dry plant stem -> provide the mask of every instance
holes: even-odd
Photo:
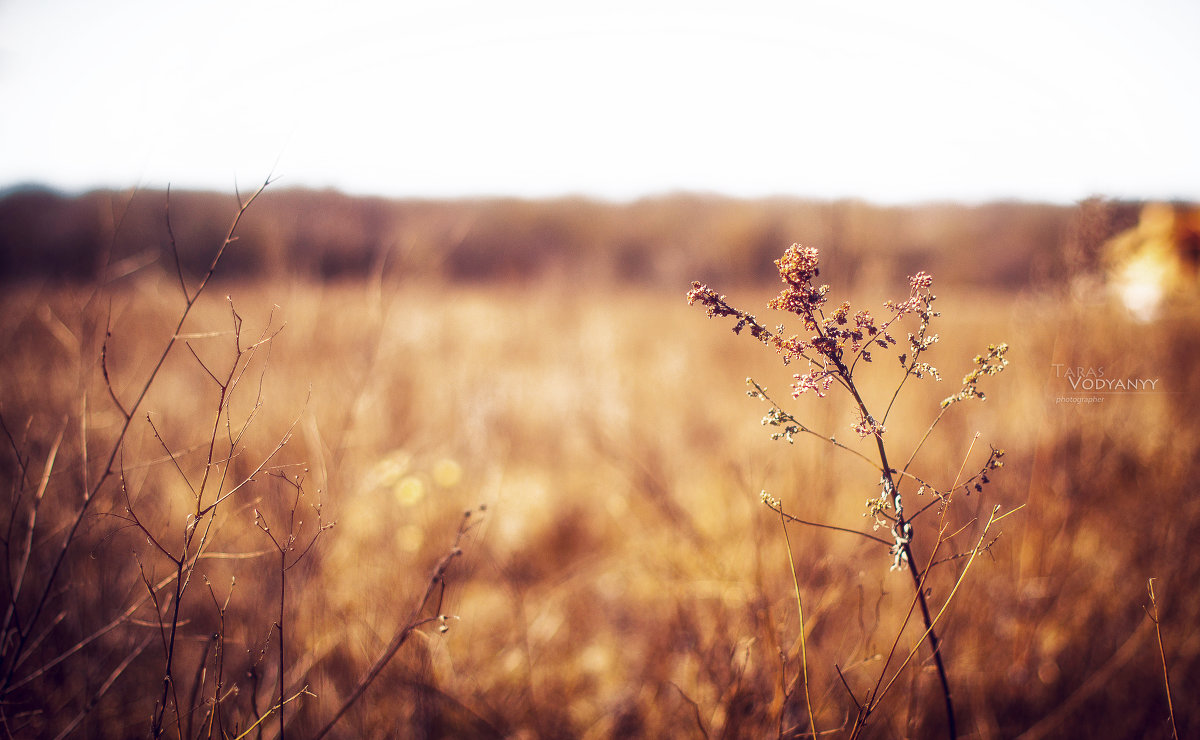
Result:
[[[215,633],[209,636],[201,653],[192,682],[192,687],[187,706],[191,708],[187,715],[187,721],[185,733],[185,737],[194,737],[193,728],[199,698],[207,681],[207,670],[210,652],[214,654],[218,635]]]
[[[857,717],[855,721],[855,727],[864,715],[864,706],[858,699],[845,677],[844,673],[840,666],[835,663],[834,666],[840,680],[848,695],[855,706]]]
[[[925,565],[920,571],[922,575],[905,615],[904,620],[896,634],[874,687],[869,694],[866,709],[861,706],[859,719],[856,723],[856,730],[851,736],[856,736],[859,723],[865,723],[867,717],[879,702],[880,690],[888,670],[899,646],[900,641],[909,624],[919,596],[925,593],[925,584],[934,565],[959,556],[937,560],[937,553],[945,542],[968,528],[972,522],[965,524],[953,533],[947,536],[948,524],[945,519],[949,507],[944,505],[940,508],[940,516],[936,540]],[[951,492],[956,488],[975,440],[974,438],[950,488]],[[972,557],[981,551],[978,543],[970,552],[962,555]],[[904,670],[904,662],[894,675],[892,680]],[[937,501],[948,505],[949,499],[938,497]]]
[[[67,660],[87,646],[132,619],[133,615],[148,601],[152,600],[160,590],[171,584],[178,575],[172,572],[147,590],[147,594],[140,600],[134,602],[122,613],[105,625],[82,639],[55,658],[47,662],[11,685],[9,690],[14,690],[35,680],[56,666]],[[247,553],[204,553],[200,559],[244,559],[258,557],[269,553],[265,552]],[[221,624],[224,625],[224,613],[221,609]],[[227,597],[224,608],[228,607],[229,597]],[[223,627],[219,634],[224,635]]]
[[[285,657],[286,653],[285,617],[286,573],[287,569],[286,558],[286,550],[280,550],[280,573],[279,606],[277,626],[279,634],[278,680],[280,701],[279,718],[279,736],[281,740],[285,737],[285,729],[283,707],[285,703],[285,678],[286,664]]]
[[[673,681],[668,681],[669,685],[676,689],[676,690],[682,698],[693,709],[693,718],[701,735],[707,740],[710,736],[703,722],[699,705],[680,687]]]
[[[184,593],[190,583],[198,557],[205,551],[215,519],[214,509],[263,471],[267,464],[287,443],[298,419],[294,420],[288,431],[272,451],[247,478],[223,493],[230,467],[226,464],[214,484],[216,489],[214,502],[204,505],[204,496],[212,470],[221,464],[216,458],[216,440],[224,422],[231,457],[261,405],[261,378],[254,406],[244,425],[234,435],[229,412],[231,396],[248,370],[254,354],[259,347],[273,339],[276,334],[268,334],[271,324],[265,328],[258,341],[246,348],[241,347],[241,319],[233,310],[234,323],[235,359],[224,380],[219,378],[201,362],[202,366],[220,390],[210,436],[208,455],[201,482],[195,487],[177,463],[176,468],[194,494],[196,510],[190,515],[183,539],[182,551],[179,556],[172,555],[153,533],[140,522],[128,497],[126,510],[131,521],[146,535],[147,539],[175,565],[177,572],[169,638],[166,642],[166,673],[162,692],[152,725],[155,736],[161,735],[168,697],[175,702],[177,724],[185,711],[179,704],[174,681],[174,654],[179,615]],[[170,448],[151,421],[151,427],[169,457],[175,460]],[[281,684],[279,702],[282,707],[285,698]],[[289,547],[295,534],[289,533]],[[281,557],[286,558],[286,550],[281,550]],[[283,546],[275,542],[277,550]]]
[[[56,740],[63,740],[71,735],[74,730],[80,725],[103,696],[132,662],[145,650],[153,640],[152,636],[143,639],[114,669],[89,700],[83,710],[56,736]]]
[[[231,456],[260,405],[261,388],[250,418],[235,436],[229,430],[229,400],[248,368],[249,359],[242,363],[244,358],[269,339],[264,328],[263,337],[246,349],[241,349],[241,319],[234,311],[234,338],[236,353],[233,365],[224,381],[204,367],[221,391],[210,435],[209,454],[199,486],[194,486],[176,462],[175,466],[196,498],[196,510],[192,514],[185,530],[181,553],[177,556],[169,552],[155,535],[140,522],[126,493],[126,510],[131,520],[154,546],[170,560],[176,569],[175,592],[170,620],[170,635],[166,642],[166,673],[163,677],[163,688],[151,728],[155,736],[160,736],[168,698],[174,701],[176,724],[187,711],[180,705],[174,677],[175,640],[178,633],[180,609],[199,554],[203,553],[216,520],[211,514],[223,501],[259,474],[289,439],[290,430],[252,474],[227,493],[221,494],[230,467],[227,463],[216,484],[216,498],[209,506],[204,506],[204,493],[210,474],[216,463],[216,440],[223,418],[229,437],[229,448]],[[166,442],[151,420],[150,425],[167,454],[174,459]]]
[[[856,535],[879,543],[890,548],[893,543],[871,534],[851,529],[823,523],[805,520],[783,511],[782,506],[778,506],[771,502],[767,502],[767,506],[781,516],[785,521],[820,528]]]
[[[48,454],[42,477],[31,506],[23,544],[10,599],[0,630],[0,635],[7,635],[16,610],[16,595],[20,593],[27,570],[32,551],[38,513],[46,491],[60,444],[66,431],[65,421]]]
[[[173,663],[175,654],[176,639],[180,621],[179,610],[183,592],[183,580],[186,560],[180,560],[176,571],[175,588],[172,600],[169,625],[164,623],[161,611],[156,609],[159,619],[160,633],[167,633],[169,628],[169,636],[163,636],[165,660],[164,676],[162,680],[162,692],[156,704],[152,722],[152,736],[156,738],[163,734],[166,711],[169,701],[173,700],[176,711],[176,724],[181,738],[183,734],[182,726],[178,726],[182,719],[182,712],[177,691],[177,683],[174,679]],[[148,588],[150,585],[143,572],[143,578]]]
[[[1159,611],[1154,586],[1154,578],[1149,578],[1148,583],[1148,593],[1150,601],[1150,608],[1146,612],[1155,626],[1157,642],[1164,679],[1164,683],[1173,738],[1178,740],[1179,736],[1174,711],[1170,681],[1163,644],[1159,616]]]
[[[874,685],[868,693],[866,703],[862,704],[855,700],[859,712],[849,737],[856,738],[865,729],[866,721],[882,701],[883,693],[881,689],[888,674],[888,669],[896,655],[901,640],[907,629],[917,605],[918,595],[924,592],[926,579],[930,572],[931,564],[945,539],[945,521],[939,526],[938,536],[924,569],[922,580],[915,591],[906,611],[904,619],[894,637],[886,658]],[[895,680],[903,671],[908,662],[906,659],[893,674],[891,680]],[[914,643],[918,647],[925,640],[923,635]]]
[[[257,731],[260,736],[262,731],[260,725],[276,711],[282,712],[282,708],[287,705],[303,696],[316,696],[309,691],[307,685],[295,694],[276,705],[268,708],[267,711],[245,730],[234,738],[234,740],[242,740],[247,737],[253,732]]]
[[[328,723],[314,736],[314,740],[319,740],[327,735],[337,723],[361,697],[416,629],[424,625],[436,621],[440,615],[445,591],[445,575],[453,561],[463,553],[460,547],[462,539],[471,527],[470,517],[472,512],[467,511],[461,521],[452,547],[435,566],[422,596],[418,601],[406,622],[395,635],[389,645],[358,683],[351,693]],[[421,614],[437,593],[435,608],[437,616],[421,618]]]
[[[810,731],[815,737],[818,733],[813,713],[810,692],[808,672],[804,615],[800,590],[789,535],[787,529],[787,521],[781,510],[781,526],[783,530],[790,572],[792,576],[799,618],[799,628],[801,655],[802,678],[809,721]]]
[[[211,738],[213,734],[213,724],[217,724],[219,731],[219,736],[224,737],[224,726],[221,713],[222,692],[224,685],[224,659],[225,625],[226,615],[236,581],[231,579],[230,588],[223,604],[218,599],[211,585],[205,577],[205,582],[207,586],[219,619],[217,632],[214,636],[214,660],[217,672],[213,694],[213,703],[207,717],[207,736]]]
[[[912,464],[921,448],[930,437],[932,433],[949,407],[944,407],[939,412],[925,432],[914,448],[902,470],[902,474],[906,473]]]
[[[947,733],[952,739],[957,737],[957,725],[949,681],[941,651],[940,641],[934,629],[934,623],[923,587],[923,574],[918,570],[909,541],[901,541],[900,545],[902,550],[902,558],[906,564],[917,594],[918,603],[941,687],[947,718]],[[877,431],[874,436],[886,485],[891,497],[895,515],[897,531],[904,532],[908,526],[898,502],[899,494],[881,435]],[[871,418],[864,401],[850,378],[849,371],[839,359],[834,358],[839,375],[847,380],[846,384],[864,418]]]
[[[747,383],[754,387],[754,391],[748,393],[753,397],[759,397],[771,404],[774,414],[774,419],[771,423],[778,425],[789,424],[794,426],[796,430],[813,436],[859,458],[874,468],[878,469],[874,461],[859,451],[840,442],[834,437],[823,435],[797,420],[794,416],[787,412],[768,394],[767,390],[751,378],[747,378]],[[786,431],[781,435],[790,441]]]
[[[881,690],[878,682],[873,692],[868,711],[879,703],[915,656],[922,641],[926,639],[949,607],[977,556],[988,551],[999,535],[985,544],[988,533],[993,525],[1022,509],[1024,505],[1019,506],[1003,514],[999,514],[1001,506],[997,505],[993,509],[987,521],[984,525],[974,546],[969,552],[935,561],[936,554],[942,543],[947,540],[945,523],[940,527],[937,541],[923,572],[927,576],[935,564],[966,556],[968,560],[946,599],[921,638],[916,641],[906,657]],[[918,594],[924,593],[924,579],[919,586]],[[965,525],[949,537],[957,535],[969,525]],[[904,629],[903,625],[897,637],[897,642]],[[892,655],[890,653],[887,661],[890,665]],[[880,684],[885,675],[880,674]],[[912,609],[911,604],[908,611],[910,616]],[[893,652],[897,644],[893,643]],[[907,626],[907,616],[904,625]]]
[[[279,556],[279,575],[278,618],[274,625],[279,635],[278,674],[279,718],[279,737],[283,738],[285,734],[285,719],[282,707],[286,705],[286,653],[285,608],[287,572],[304,558],[324,531],[333,525],[322,525],[320,505],[315,506],[317,519],[317,528],[308,544],[288,563],[288,554],[296,552],[296,543],[298,539],[296,515],[303,492],[303,480],[299,475],[293,480],[281,473],[276,476],[295,491],[288,517],[288,530],[281,540],[272,532],[263,514],[255,509],[255,524],[271,541]]]
[[[54,667],[65,661],[93,642],[129,620],[147,601],[151,599],[151,594],[147,595],[127,608],[123,613],[90,635],[80,640],[70,648],[55,658],[49,661],[10,686],[10,690],[14,690],[38,678]],[[154,586],[156,592],[170,584],[176,576],[173,572]]]
[[[892,316],[880,326],[867,310],[852,315],[849,301],[826,314],[829,286],[813,282],[820,273],[818,250],[794,244],[775,263],[785,287],[767,306],[802,318],[808,336],[785,336],[782,324],[773,333],[753,315],[731,306],[723,296],[696,281],[686,296],[689,303],[700,302],[709,317],[735,318],[734,333],[748,332],[751,337],[781,354],[785,365],[800,359],[808,364],[808,372],[795,374],[792,395],[796,398],[807,392],[822,398],[836,383],[852,397],[859,421],[853,427],[860,438],[874,437],[879,465],[860,452],[814,432],[778,406],[756,382],[750,395],[769,401],[772,407],[762,423],[782,429],[771,437],[792,442],[792,436],[803,431],[858,456],[879,470],[882,497],[869,504],[878,524],[891,523],[893,541],[887,543],[895,557],[893,569],[907,568],[914,587],[914,600],[873,692],[862,703],[850,692],[858,712],[852,733],[857,736],[878,700],[879,687],[915,607],[919,606],[925,630],[914,651],[927,640],[939,679],[950,738],[958,737],[955,708],[934,617],[925,590],[925,581],[949,529],[943,517],[953,491],[959,487],[962,467],[949,491],[941,492],[907,470],[949,406],[969,398],[985,398],[976,385],[982,377],[1000,372],[1006,364],[1007,344],[989,345],[987,353],[975,357],[976,368],[964,378],[961,391],[941,402],[941,410],[917,445],[902,471],[892,467],[883,438],[886,421],[909,377],[941,379],[936,368],[919,358],[938,341],[938,335],[929,331],[931,321],[940,314],[933,310],[932,277],[922,271],[910,277],[908,300],[883,304]],[[903,316],[918,315],[921,326],[908,336],[910,349],[897,355],[905,373],[891,396],[882,418],[871,415],[854,376],[859,361],[872,362],[868,350],[877,346],[887,350],[899,343],[889,332]],[[912,520],[930,507],[906,516],[897,482],[909,477],[936,494],[943,516],[937,539],[924,570],[919,568],[914,557]],[[998,467],[1003,451],[994,449],[983,469],[962,486],[982,491],[989,471]],[[781,504],[763,492],[763,501],[786,520]],[[911,654],[890,678],[889,687],[911,659]],[[982,547],[982,540],[972,551],[969,566]]]
[[[278,603],[278,615],[274,626],[279,635],[278,677],[279,695],[279,737],[283,739],[285,731],[282,707],[285,702],[285,686],[284,682],[285,670],[285,610],[287,559],[287,554],[294,540],[294,532],[289,532],[285,542],[280,542],[271,532],[261,513],[256,510],[255,515],[256,524],[271,540],[277,550],[279,558],[279,575],[280,579]]]
[[[991,526],[1002,519],[1015,512],[1015,510],[999,515],[1000,506],[996,505],[993,509],[991,514],[981,533],[976,546],[945,601],[935,617],[930,622],[922,639],[932,633],[933,627],[945,613],[970,569],[973,562],[981,550],[981,546]],[[920,641],[917,641],[905,659],[889,681],[878,694],[876,701],[880,700],[890,689],[905,667],[918,652]]]
[[[11,688],[16,669],[30,645],[30,639],[41,618],[50,597],[54,592],[68,552],[78,536],[79,530],[99,492],[116,471],[114,467],[137,410],[143,402],[176,342],[180,333],[196,302],[210,281],[225,250],[234,240],[239,223],[252,204],[271,182],[270,177],[245,201],[239,200],[239,207],[222,243],[218,249],[209,268],[193,292],[189,294],[184,285],[185,303],[174,330],[131,404],[123,405],[118,398],[107,369],[107,338],[101,349],[101,365],[107,389],[123,418],[114,441],[98,476],[85,491],[76,514],[67,528],[32,610],[11,643],[6,641],[4,658],[7,664],[3,669],[3,677],[0,681],[0,695],[7,693]],[[13,593],[12,604],[16,603],[20,593]]]

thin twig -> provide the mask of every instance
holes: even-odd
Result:
[[[101,346],[100,355],[100,363],[102,375],[109,395],[114,404],[124,417],[127,423],[130,419],[132,411],[126,409],[118,397],[108,369],[108,343],[112,336],[111,331],[111,306],[110,313],[107,319],[105,338]]]
[[[165,216],[166,226],[169,238],[169,243],[174,260],[181,293],[187,298],[188,296],[188,291],[184,277],[183,272],[180,255],[175,235],[173,230],[170,209],[170,185],[168,183],[166,193]]]
[[[187,474],[185,473],[180,465],[179,460],[182,456],[174,454],[166,442],[149,413],[147,413],[146,420],[152,431],[156,440],[158,441],[166,454],[166,460],[170,461],[182,479],[194,496],[196,494],[196,490]]]
[[[84,490],[82,501],[64,535],[42,585],[41,592],[11,647],[6,652],[12,656],[0,682],[0,689],[11,686],[14,672],[29,645],[32,633],[39,621],[62,573],[66,559],[95,498],[114,472],[113,466],[129,432],[133,416],[147,396],[172,349],[197,300],[211,279],[221,256],[232,241],[242,218],[256,199],[271,184],[272,180],[269,176],[252,196],[243,202],[239,197],[239,207],[208,271],[194,292],[189,296],[185,295],[185,304],[174,329],[132,403],[126,406],[118,400],[108,375],[105,361],[107,338],[102,348],[102,368],[112,399],[124,417],[99,475],[89,488]]]
[[[7,635],[9,627],[16,613],[16,603],[21,593],[33,548],[33,542],[40,505],[43,500],[60,446],[66,430],[65,419],[63,425],[48,453],[42,476],[31,505],[21,556],[13,582],[11,599],[5,613],[3,623],[0,627],[0,635]]]
[[[804,520],[783,511],[781,505],[775,505],[769,501],[764,501],[768,508],[777,513],[787,521],[814,527],[827,529],[857,535],[880,543],[886,546],[890,547],[892,543],[884,539],[868,533],[857,530],[816,522]]]
[[[855,706],[857,711],[861,714],[863,710],[863,706],[849,685],[840,666],[835,663],[834,667],[848,695]]]
[[[780,515],[781,526],[783,530],[790,572],[792,576],[799,618],[799,630],[801,654],[802,677],[810,729],[814,736],[818,733],[813,713],[809,684],[804,616],[801,594],[795,567],[792,548],[787,528],[787,521],[781,510]]]
[[[267,712],[261,716],[243,732],[236,736],[234,740],[243,740],[275,711],[282,711],[282,707],[304,696],[316,697],[309,691],[307,685],[297,692],[297,693],[276,705],[268,708]]]
[[[942,691],[947,718],[948,734],[952,740],[957,737],[957,725],[949,681],[940,647],[940,641],[935,631],[923,585],[925,575],[918,571],[913,555],[910,541],[897,538],[897,545],[901,551],[899,555],[907,565],[911,579],[916,589],[917,600],[926,629],[925,636],[929,643]],[[890,492],[893,508],[896,513],[896,531],[903,533],[911,527],[901,514],[900,495],[893,477],[881,433],[877,431],[873,434],[879,456],[886,490]],[[864,419],[872,418],[856,386],[851,383],[849,389]],[[841,362],[834,357],[839,373],[849,378],[849,372]]]
[[[117,665],[104,682],[95,692],[81,712],[56,736],[56,740],[63,740],[71,734],[95,707],[100,700],[132,662],[145,650],[153,640],[153,636],[147,636]]]
[[[435,566],[422,596],[418,601],[405,624],[399,629],[388,646],[367,672],[359,681],[349,696],[325,726],[314,736],[314,740],[319,740],[327,735],[337,723],[361,697],[416,629],[426,624],[437,621],[437,616],[422,618],[421,614],[437,592],[436,611],[440,612],[445,589],[445,575],[453,561],[463,553],[460,547],[461,540],[471,527],[470,517],[472,512],[468,511],[464,515],[451,548],[447,553]]]
[[[673,681],[667,681],[692,708],[694,720],[701,734],[706,740],[709,738],[709,734],[704,725],[699,705],[680,687]]]
[[[132,615],[150,599],[152,595],[148,594],[130,605],[126,610],[108,623],[86,637],[80,640],[57,657],[49,661],[19,680],[14,681],[9,688],[10,692],[40,677],[53,668],[76,654],[88,645],[107,634],[117,627],[126,622],[131,622]],[[176,573],[172,573],[154,585],[155,593],[170,584],[176,577]]]
[[[1146,612],[1155,626],[1157,641],[1164,678],[1164,682],[1172,731],[1172,735],[1175,740],[1179,738],[1174,709],[1169,675],[1163,643],[1159,615],[1159,611],[1154,586],[1155,577],[1148,580],[1148,592],[1153,613],[1148,608]]]
[[[979,552],[979,548],[986,536],[989,529],[995,522],[1000,509],[999,504],[993,508],[992,514],[984,526],[979,539],[979,544],[964,567],[941,608],[928,625],[922,639],[918,640],[892,678],[876,698],[881,699],[888,691],[907,664],[917,652],[922,641],[930,634],[949,606],[971,567],[972,563]]]

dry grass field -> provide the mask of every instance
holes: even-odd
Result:
[[[0,299],[0,405],[5,435],[1,467],[5,610],[0,722],[14,737],[82,736],[315,737],[335,718],[329,737],[810,737],[809,711],[821,736],[842,737],[898,634],[901,654],[920,648],[866,725],[865,738],[944,737],[942,698],[917,621],[902,625],[914,588],[879,542],[822,528],[782,523],[759,499],[765,489],[796,517],[871,533],[865,501],[879,496],[879,473],[850,453],[803,434],[791,446],[758,423],[768,406],[744,393],[751,375],[806,424],[863,452],[850,407],[837,397],[790,399],[791,374],[770,351],[684,301],[691,274],[672,287],[548,276],[529,281],[228,279],[206,287],[156,372],[185,304],[171,272],[145,269],[105,286],[30,280],[7,287]],[[980,467],[991,443],[1007,453],[982,493],[955,495],[945,555],[969,553],[993,505],[1017,510],[988,533],[1002,535],[971,563],[938,626],[963,738],[1170,737],[1172,713],[1181,738],[1200,731],[1200,558],[1199,312],[1175,305],[1154,323],[1137,323],[1097,293],[942,283],[933,264],[941,340],[928,355],[944,380],[910,383],[888,423],[889,444],[909,450],[989,342],[1008,342],[1011,367],[984,384],[989,399],[954,406],[913,463],[922,478],[948,488],[960,470]],[[1063,369],[1102,370],[1106,378],[1157,378],[1154,392],[1103,395],[1101,403],[1060,403],[1073,388]],[[840,284],[836,258],[821,279],[879,314],[884,300],[907,297],[903,272]],[[719,283],[712,285],[774,327],[770,282]],[[887,353],[861,376],[864,393],[885,404],[902,372]],[[940,563],[926,585],[935,608],[946,601],[969,559]],[[934,515],[917,522],[917,557],[929,556]],[[804,607],[803,656],[788,542]]]

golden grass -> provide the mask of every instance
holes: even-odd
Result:
[[[322,502],[322,520],[338,522],[287,577],[287,687],[313,692],[287,707],[287,733],[306,737],[326,722],[406,619],[465,510],[487,506],[449,572],[444,635],[431,623],[412,639],[337,728],[343,737],[765,737],[808,722],[803,691],[782,691],[800,670],[797,601],[777,517],[758,501],[765,488],[796,516],[869,531],[863,502],[878,493],[869,467],[810,438],[773,443],[758,422],[766,407],[742,393],[748,374],[785,399],[789,374],[768,351],[686,305],[682,293],[540,284],[516,287],[277,281],[222,285],[254,338],[273,320],[287,325],[248,373],[265,401],[231,467],[246,476],[295,422],[291,440],[273,464],[304,477],[305,502]],[[978,430],[971,466],[984,460],[987,441],[1009,452],[984,494],[962,503],[984,519],[994,503],[1027,507],[1001,524],[1003,538],[973,566],[940,628],[963,733],[975,737],[1168,737],[1167,700],[1154,630],[1144,611],[1147,578],[1156,578],[1157,608],[1181,737],[1200,726],[1200,705],[1187,693],[1200,674],[1197,448],[1197,316],[1182,310],[1153,325],[1134,324],[1108,307],[1037,295],[959,293],[935,283],[944,317],[932,359],[946,380],[913,386],[887,434],[914,440],[987,342],[1008,341],[1012,366],[987,387],[988,402],[968,404],[947,418],[917,460],[921,475],[948,486]],[[47,492],[34,554],[48,552],[82,482],[80,404],[85,391],[90,456],[118,422],[95,367],[101,334],[111,311],[110,373],[120,398],[144,379],[180,302],[170,279],[147,278],[116,286],[81,312],[85,293],[68,287],[14,288],[1,301],[0,411],[33,481],[21,485],[11,449],[0,464],[7,496],[29,496],[58,432],[65,430]],[[911,598],[911,586],[880,546],[857,537],[792,525],[789,531],[804,608],[812,712],[820,730],[842,728],[852,708],[834,664],[857,692],[870,684]],[[167,537],[181,533],[188,491],[143,418],[147,411],[186,471],[198,471],[216,392],[191,354],[179,347],[151,391],[121,459],[134,501]],[[54,606],[62,617],[29,661],[45,661],[145,595],[135,554],[153,580],[169,572],[141,536],[116,518],[124,505],[113,486],[94,512]],[[278,691],[274,666],[278,578],[271,556],[201,562],[218,600],[231,593],[224,629],[226,684],[240,687],[228,705],[249,725],[253,680],[261,713]],[[8,726],[42,734],[62,727],[155,629],[125,622],[66,666],[8,696]],[[161,679],[162,647],[152,639],[88,714],[84,724],[107,736],[145,733]],[[923,737],[940,731],[943,710],[931,667],[923,661],[873,718],[870,737]],[[216,551],[255,554],[270,545],[254,524],[255,507],[273,522],[285,515],[287,486],[262,476],[227,505],[216,524]],[[1106,397],[1099,405],[1055,404],[1068,387],[1052,363],[1160,380],[1162,393]],[[219,626],[208,588],[196,582],[187,593],[180,691],[188,693],[201,665],[216,669],[207,639]],[[852,443],[850,408],[808,398],[791,405],[799,418]],[[185,332],[230,330],[230,303],[215,291],[202,299]],[[216,368],[233,361],[227,333],[190,339],[197,355]],[[883,398],[899,374],[892,361],[875,363],[867,391]],[[945,598],[961,563],[944,565],[931,587],[934,604]],[[899,290],[859,288],[856,304],[877,305]],[[230,416],[245,419],[256,394],[247,389]],[[729,296],[745,307],[763,304],[762,295]],[[971,549],[966,535],[951,542],[954,552]],[[921,635],[910,625],[903,652]]]

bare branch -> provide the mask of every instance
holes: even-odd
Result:
[[[179,456],[174,454],[168,446],[149,413],[146,413],[146,419],[156,439],[160,444],[166,454],[166,459],[170,461],[193,495],[196,495],[196,490],[186,473],[182,469],[179,463]]]
[[[784,512],[780,503],[772,499],[764,498],[764,504],[773,511],[779,514],[785,519],[790,522],[857,535],[880,543],[891,548],[892,542],[862,531],[822,523],[804,520]]]
[[[1178,740],[1179,736],[1174,709],[1168,668],[1163,644],[1158,604],[1154,587],[1155,578],[1148,578],[1148,593],[1151,607],[1146,609],[1147,614],[1155,626],[1156,637],[1163,674],[1169,715],[1173,738]]]
[[[170,184],[168,184],[166,194],[165,216],[166,226],[168,232],[170,248],[175,262],[176,272],[179,282],[181,292],[186,302],[191,301],[184,277],[180,256],[175,235],[173,231],[170,207],[171,200],[170,195]]]
[[[132,413],[124,407],[117,395],[111,380],[107,362],[108,343],[111,338],[111,328],[106,328],[106,332],[105,339],[101,347],[100,361],[102,376],[111,399],[128,422]]]
[[[451,549],[447,553],[437,564],[428,580],[426,589],[414,608],[408,620],[397,632],[388,646],[359,682],[330,721],[314,736],[314,740],[319,740],[327,735],[347,711],[354,705],[387,665],[415,630],[424,625],[437,620],[437,616],[425,618],[419,617],[437,593],[437,611],[440,611],[441,603],[445,588],[445,575],[453,561],[462,554],[460,544],[463,537],[473,527],[470,518],[472,512],[467,511],[461,521]]]
[[[9,628],[16,613],[16,603],[21,594],[31,555],[39,510],[44,497],[59,449],[66,430],[66,420],[63,425],[48,453],[42,476],[31,505],[19,562],[16,569],[10,598],[0,630],[0,635],[7,635]]]
[[[149,645],[153,640],[153,636],[148,636],[132,649],[128,655],[118,664],[92,696],[82,711],[56,736],[57,740],[62,740],[70,735],[96,706],[104,695],[129,666]]]
[[[195,351],[189,342],[185,342],[185,345],[200,366],[209,377],[220,387],[224,388],[224,386],[214,373],[210,370],[204,362]]]

